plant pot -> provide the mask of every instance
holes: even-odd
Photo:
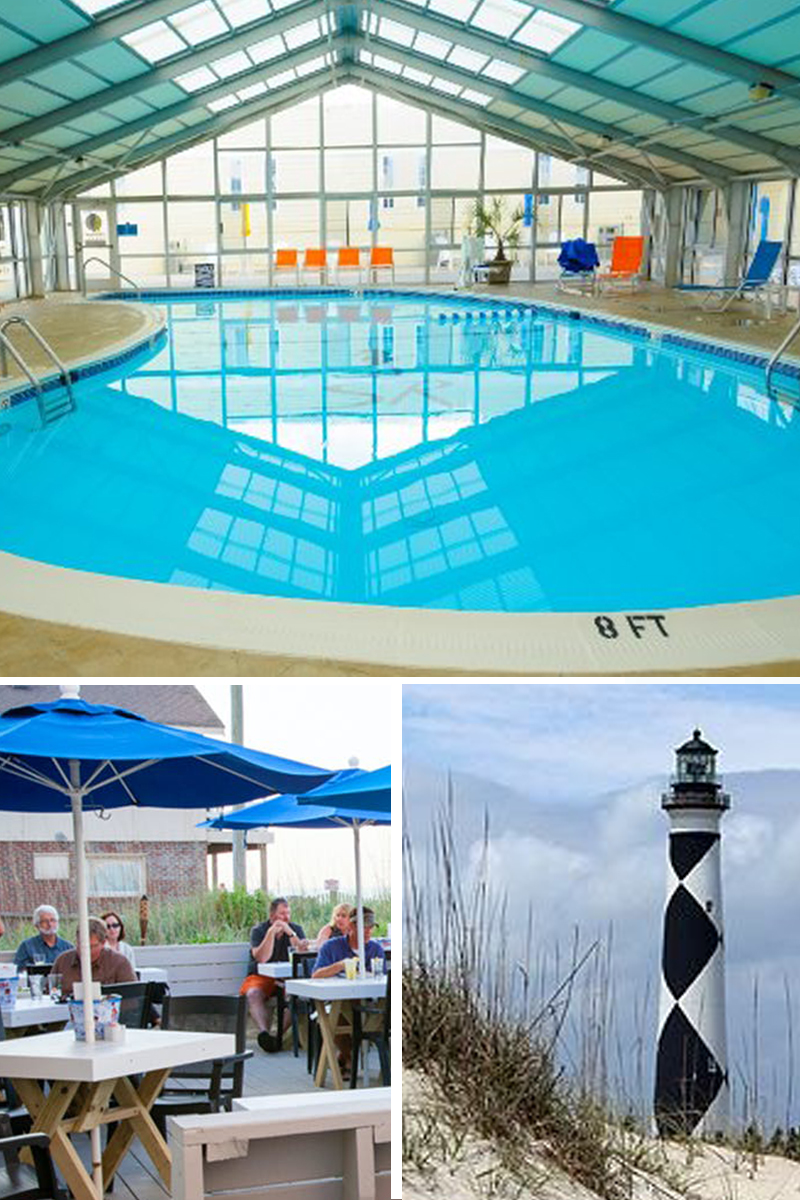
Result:
[[[508,284],[510,279],[512,264],[511,260],[494,260],[488,264],[487,282],[490,284]]]

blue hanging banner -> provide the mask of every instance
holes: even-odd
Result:
[[[533,223],[533,194],[524,194],[523,217],[524,226],[530,228]]]
[[[125,223],[117,224],[117,236],[138,236],[138,224],[130,223]]]
[[[367,228],[369,232],[377,231],[380,227],[380,222],[378,218],[377,205],[373,199],[370,204],[368,223]]]

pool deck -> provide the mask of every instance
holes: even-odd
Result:
[[[712,610],[684,610],[685,621],[693,611],[702,627],[701,613],[710,616],[707,636],[699,630],[692,649],[671,662],[675,639],[641,670],[637,668],[636,644],[623,657],[603,653],[608,647],[594,643],[590,657],[579,653],[574,662],[569,645],[580,650],[574,615],[565,613],[564,655],[545,655],[539,670],[531,659],[516,666],[513,654],[491,667],[473,655],[470,667],[459,671],[448,665],[405,665],[400,647],[382,663],[379,648],[364,662],[348,655],[344,638],[337,653],[337,636],[330,638],[330,658],[318,646],[304,654],[302,640],[287,638],[285,654],[243,650],[231,644],[190,644],[179,623],[166,624],[167,637],[138,636],[153,630],[133,625],[135,635],[107,630],[78,599],[90,577],[78,572],[62,572],[66,585],[60,590],[58,568],[40,568],[44,573],[35,578],[39,565],[20,561],[22,585],[3,589],[6,596],[14,592],[14,602],[0,603],[0,670],[9,675],[44,676],[66,671],[89,676],[332,676],[512,675],[706,675],[793,676],[800,673],[800,658],[781,654],[780,628],[787,629],[795,620],[794,610],[781,612],[775,630],[766,630],[764,612],[754,610],[743,633],[741,664],[718,646],[716,632],[734,610],[759,609],[764,606],[720,606],[715,619]],[[796,318],[796,313],[763,320],[748,302],[729,314],[697,313],[697,295],[648,286],[633,294],[598,297],[560,293],[555,286],[514,284],[509,287],[474,288],[475,293],[540,301],[660,325],[763,352],[776,348]],[[91,303],[91,320],[87,320],[87,303],[72,295],[2,306],[0,317],[19,314],[30,318],[69,367],[112,354],[153,336],[158,310],[133,304],[113,302]],[[50,620],[53,610],[77,615],[76,623]],[[336,628],[335,605],[329,607],[328,622],[319,611],[320,624]],[[126,582],[95,579],[110,586],[106,601],[113,602],[113,591]],[[26,355],[34,367],[45,367],[35,352]],[[430,292],[452,292],[450,285],[431,285]],[[62,593],[53,605],[52,586]],[[558,614],[542,614],[551,621],[560,620]],[[77,591],[67,576],[78,577]],[[795,601],[771,603],[794,606]],[[98,595],[98,611],[105,601]]]

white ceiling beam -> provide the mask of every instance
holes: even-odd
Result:
[[[523,94],[511,87],[486,78],[410,49],[402,48],[371,35],[369,42],[370,47],[377,48],[382,56],[402,64],[415,66],[465,87],[474,88],[501,101],[583,130],[600,138],[619,142],[619,130],[614,126]],[[734,177],[734,173],[724,167],[667,145],[631,135],[625,138],[626,145],[635,150],[638,143],[646,141],[650,153],[687,167],[700,178],[722,186]],[[603,157],[603,146],[591,146],[590,151],[594,156]]]
[[[254,42],[282,33],[300,23],[323,15],[329,9],[326,0],[310,0],[263,22],[257,22],[242,28],[234,35],[212,41],[173,56],[144,73],[118,84],[102,89],[83,99],[66,104],[48,113],[19,123],[4,129],[0,135],[0,145],[14,145],[90,113],[95,113],[120,100],[135,96],[159,84],[171,82],[175,76],[208,64],[210,58],[221,57],[245,49]]]
[[[729,124],[724,117],[712,117],[694,112],[683,106],[662,101],[645,93],[610,82],[592,74],[555,62],[546,56],[488,33],[467,27],[462,23],[398,0],[381,0],[379,8],[372,8],[363,0],[359,0],[359,10],[412,25],[421,30],[482,53],[500,57],[539,76],[624,105],[635,111],[648,113],[661,119],[668,124],[711,132],[716,136],[753,153],[766,154],[795,172],[800,171],[800,151],[782,144],[774,139],[737,128]]]

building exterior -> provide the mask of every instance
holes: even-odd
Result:
[[[144,815],[133,808],[86,814],[86,829],[89,901],[93,911],[132,906],[145,893],[153,902],[194,895],[207,886],[207,858],[210,840],[208,831],[196,827],[207,815],[207,810],[151,809]],[[4,917],[28,916],[39,903],[52,903],[66,916],[74,909],[74,852],[69,814],[6,813],[0,826],[0,910]],[[110,704],[136,712],[148,719],[212,737],[225,737],[225,725],[193,685],[84,685],[80,697],[91,703]],[[0,712],[23,704],[57,700],[60,691],[57,685],[0,685]]]

